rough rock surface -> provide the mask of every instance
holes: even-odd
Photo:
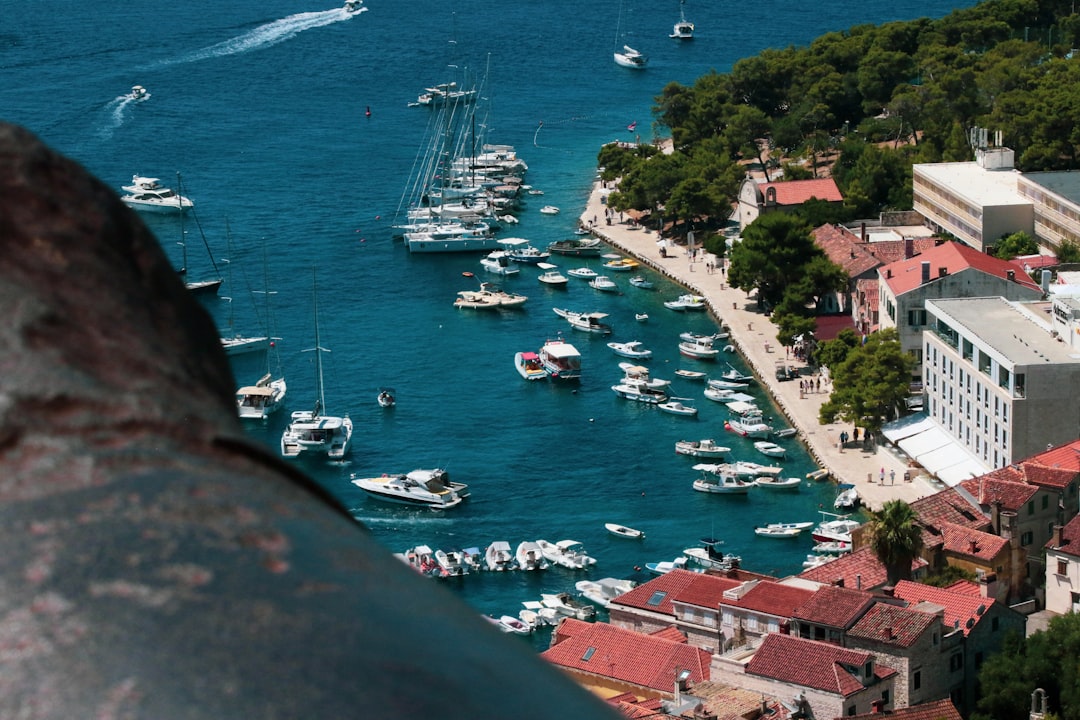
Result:
[[[235,386],[212,321],[187,292],[153,236],[107,187],[18,127],[0,126],[0,417],[0,718],[114,718],[515,717],[608,717],[608,710],[513,639],[501,636],[450,593],[407,569],[377,544],[328,495],[286,463],[245,441],[231,402]]]

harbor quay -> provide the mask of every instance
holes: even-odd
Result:
[[[856,486],[864,506],[877,510],[888,500],[896,498],[911,502],[939,491],[945,487],[911,464],[903,454],[884,443],[853,442],[852,438],[855,429],[848,423],[819,424],[819,409],[828,398],[831,387],[826,376],[814,374],[806,362],[797,359],[777,343],[775,326],[745,291],[729,287],[726,281],[726,261],[700,251],[693,258],[685,247],[662,242],[658,234],[627,217],[606,217],[605,185],[598,179],[592,189],[585,209],[581,216],[581,224],[605,242],[696,294],[705,298],[712,318],[730,333],[730,341],[794,428],[814,459],[833,481]],[[776,371],[782,365],[798,373],[797,379],[778,381]],[[847,432],[848,442],[841,447],[841,435]]]

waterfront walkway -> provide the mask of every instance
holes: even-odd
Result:
[[[581,218],[582,225],[590,226],[595,235],[707,300],[714,318],[725,325],[731,334],[731,340],[798,433],[821,468],[828,470],[834,480],[856,485],[865,505],[876,510],[888,499],[899,498],[910,502],[942,489],[907,464],[907,460],[885,445],[868,448],[849,440],[845,447],[840,448],[840,433],[846,431],[851,437],[853,426],[839,423],[821,425],[818,420],[818,409],[828,397],[827,381],[822,376],[820,392],[802,392],[799,379],[819,380],[810,374],[806,364],[786,355],[785,348],[777,344],[775,327],[744,291],[728,287],[725,274],[719,266],[710,272],[711,257],[702,254],[693,262],[684,247],[669,244],[666,257],[662,257],[656,233],[633,223],[628,216],[623,223],[615,216],[609,226],[605,219],[606,206],[602,202],[602,183],[597,181]],[[784,364],[800,372],[799,378],[783,382],[776,380],[776,367]],[[904,481],[905,471],[911,475],[911,481]]]

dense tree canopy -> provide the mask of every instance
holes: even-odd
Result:
[[[819,418],[822,423],[830,423],[839,420],[856,424],[873,433],[877,433],[885,422],[896,417],[910,392],[910,380],[915,361],[912,355],[902,351],[897,331],[893,328],[886,328],[867,337],[866,342],[851,349],[843,361],[834,366],[829,366],[833,384],[833,389],[828,400],[820,407]]]
[[[885,501],[881,509],[872,513],[868,525],[870,540],[870,547],[886,569],[888,583],[893,586],[900,580],[910,580],[912,562],[921,555],[923,547],[922,528],[917,522],[917,514],[909,504],[899,499]]]

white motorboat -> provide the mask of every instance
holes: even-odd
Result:
[[[725,404],[729,411],[743,420],[762,420],[762,412],[752,397],[747,396],[747,401],[741,397],[733,394]]]
[[[497,250],[490,253],[480,260],[480,265],[488,272],[501,275],[512,275],[520,273],[520,268],[511,262],[510,255],[504,250]]]
[[[704,568],[726,570],[736,566],[741,562],[741,558],[732,554],[723,554],[710,547],[696,547],[684,549],[683,553],[690,561]]]
[[[385,474],[378,477],[358,478],[355,473],[351,475],[351,482],[373,497],[388,502],[418,507],[427,507],[438,510],[450,509],[460,504],[469,494],[466,484],[450,482],[448,473],[442,469],[417,469],[407,473]]]
[[[771,523],[769,523],[764,527],[777,528],[782,528],[804,530],[814,527],[814,522],[808,521],[804,522]]]
[[[522,541],[518,545],[515,551],[515,560],[519,569],[524,571],[543,570],[548,569],[550,564],[543,554],[539,545],[534,541]]]
[[[619,293],[619,288],[617,284],[607,276],[603,275],[598,275],[588,282],[589,285],[594,289],[603,292]]]
[[[129,100],[139,102],[149,99],[151,95],[143,85],[133,85],[130,92],[125,97]]]
[[[818,567],[827,563],[834,559],[826,555],[808,554],[802,564],[803,569],[812,569]]]
[[[753,482],[746,481],[730,470],[728,465],[720,465],[701,464],[693,466],[694,470],[699,470],[703,475],[693,482],[693,489],[701,492],[719,494],[746,494],[754,486]]]
[[[703,569],[688,568],[689,558],[681,556],[672,561],[663,561],[646,563],[645,567],[651,573],[657,575],[662,575],[677,569],[682,569],[691,570],[697,572],[703,572]]]
[[[705,372],[680,369],[673,372],[675,375],[684,379],[693,381],[704,380],[707,374]]]
[[[770,441],[761,440],[753,443],[755,449],[759,452],[770,457],[782,458],[786,456],[786,449]]]
[[[556,241],[548,245],[547,249],[550,253],[581,257],[595,257],[600,255],[603,251],[603,246],[601,241],[597,238],[590,238],[580,239],[577,238],[573,239]]]
[[[559,621],[559,615],[555,609],[546,607],[540,601],[522,601],[523,610],[519,611],[519,619],[535,629],[547,625],[556,625]]]
[[[813,547],[813,551],[818,554],[835,555],[843,554],[851,551],[853,547],[851,541],[837,540],[817,542]]]
[[[697,408],[687,405],[681,401],[687,398],[672,398],[667,401],[659,403],[658,408],[667,413],[685,416],[696,416],[698,412]]]
[[[446,550],[440,549],[435,551],[434,556],[435,561],[444,571],[447,577],[459,577],[469,573],[469,569],[460,550]]]
[[[596,581],[590,580],[582,580],[575,583],[575,589],[587,600],[604,608],[609,607],[611,601],[628,592],[638,586],[635,581],[627,579],[620,579],[608,577]]]
[[[634,359],[649,359],[652,355],[652,351],[645,348],[641,341],[631,341],[623,343],[611,342],[606,344],[615,354]]]
[[[543,380],[548,377],[548,373],[540,359],[537,353],[525,351],[527,352],[517,352],[514,357],[515,368],[522,377],[527,380]]]
[[[634,276],[629,281],[630,284],[635,287],[641,289],[654,289],[654,283],[641,276]]]
[[[349,14],[357,14],[367,10],[363,3],[363,0],[346,0],[342,8]]]
[[[679,334],[680,340],[685,342],[713,344],[717,340],[729,338],[729,333],[718,332],[713,334],[699,334],[686,331]]]
[[[121,188],[128,193],[121,197],[122,202],[135,210],[159,213],[178,213],[183,212],[194,206],[193,201],[162,185],[158,178],[147,177],[134,175],[130,185],[126,185]]]
[[[845,483],[839,485],[840,491],[834,501],[834,508],[840,510],[852,510],[857,509],[861,501],[861,499],[856,488],[850,484]]]
[[[484,553],[485,563],[485,568],[490,571],[504,571],[513,570],[515,567],[514,557],[509,543],[505,541],[494,541],[486,548]]]
[[[745,437],[767,438],[772,432],[772,427],[762,421],[756,416],[751,416],[740,419],[731,418],[724,423],[725,429]]]
[[[647,66],[648,58],[639,51],[627,45],[623,45],[621,51],[614,52],[614,60],[617,65],[633,69],[643,69]]]
[[[646,313],[635,313],[635,320],[638,322],[647,322],[649,319],[649,315]]]
[[[481,282],[478,290],[459,291],[459,296],[455,301],[455,306],[479,309],[489,309],[501,307],[512,308],[521,306],[528,300],[527,296],[515,293],[510,293],[486,282]],[[471,272],[466,276],[473,276]]]
[[[576,312],[558,308],[553,308],[554,313],[567,320],[570,325],[575,329],[596,334],[610,334],[612,330],[611,326],[600,321],[607,317],[606,313],[597,312],[585,313]]]
[[[620,368],[625,372],[622,380],[611,388],[619,396],[627,399],[645,403],[658,405],[667,401],[668,397],[663,388],[669,385],[670,381],[650,377],[648,369],[642,366],[626,363],[620,363]]]
[[[729,370],[721,374],[720,379],[731,382],[744,383],[754,382],[757,379],[751,374],[746,374],[739,372],[736,368],[729,366]]]
[[[446,572],[438,563],[435,559],[433,549],[426,545],[418,545],[408,549],[403,553],[395,555],[408,565],[423,575],[434,577],[446,577]]]
[[[785,438],[792,437],[796,435],[798,431],[794,428],[782,428],[784,429],[775,430],[773,434],[778,438]]]
[[[801,479],[797,477],[789,477],[785,478],[770,476],[758,476],[754,481],[757,487],[768,490],[793,490],[798,489],[801,485]]]
[[[396,404],[396,395],[393,388],[384,387],[379,390],[377,397],[377,402],[380,407],[388,409],[394,407]]]
[[[532,627],[519,618],[508,615],[502,615],[497,620],[498,628],[503,632],[511,634],[527,635],[534,631]]]
[[[711,341],[707,342],[702,341],[692,342],[683,341],[678,344],[678,351],[684,356],[700,360],[714,360],[720,351],[712,345]]]
[[[784,539],[796,538],[801,534],[802,530],[798,528],[788,527],[766,526],[755,527],[755,534],[760,537]]]
[[[236,402],[239,417],[251,419],[264,419],[283,406],[287,388],[284,377],[273,379],[271,374],[267,373],[252,386],[245,386],[238,389],[236,393]]]
[[[666,308],[677,311],[703,311],[707,310],[707,306],[706,299],[702,296],[690,294],[683,294],[674,300],[666,301],[663,303]]]
[[[639,530],[615,523],[605,523],[604,527],[611,534],[620,537],[630,539],[645,539],[645,533]]]
[[[559,380],[578,380],[581,375],[581,356],[579,351],[571,344],[559,339],[550,339],[542,346],[537,354],[542,365],[552,379]]]
[[[455,81],[426,88],[418,97],[415,104],[434,108],[457,103],[471,103],[477,95],[477,89],[460,89]]]
[[[712,439],[704,439],[695,441],[685,440],[680,440],[675,443],[675,453],[694,457],[713,458],[720,458],[729,453],[731,448],[716,445]]]
[[[596,564],[596,560],[586,553],[583,544],[578,541],[566,539],[553,543],[540,539],[536,541],[546,559],[555,564],[571,569],[586,569]]]
[[[754,462],[741,460],[730,464],[731,470],[740,477],[751,479],[764,476],[777,477],[783,472],[783,468],[779,466],[768,466]]]
[[[323,414],[326,407],[323,377],[322,354],[328,350],[322,346],[320,341],[317,292],[316,287],[314,291],[315,344],[311,351],[315,353],[316,388],[317,392],[313,409],[309,411],[294,411],[291,415],[290,421],[282,435],[280,445],[282,455],[289,458],[297,457],[302,453],[325,453],[330,459],[341,459],[349,452],[353,430],[353,424],[349,416],[333,416]]]
[[[568,282],[568,278],[559,271],[556,266],[550,263],[540,262],[536,265],[542,272],[538,277],[538,281],[550,286],[565,287]]]
[[[732,382],[727,380],[710,378],[707,382],[709,388],[728,390],[741,390],[748,387],[747,383]]]
[[[664,379],[652,377],[648,368],[634,363],[624,361],[619,363],[619,367],[624,373],[623,383],[641,386],[653,390],[661,390],[670,386],[671,381]]]
[[[541,594],[541,603],[546,607],[553,609],[559,614],[585,621],[594,620],[596,615],[596,609],[593,605],[584,603],[565,592],[558,593],[547,593]]]
[[[599,274],[590,268],[586,267],[581,267],[577,268],[574,268],[567,271],[567,275],[577,278],[589,280],[596,278]]]
[[[547,260],[550,256],[550,252],[538,249],[530,244],[529,241],[523,238],[508,238],[498,241],[504,247],[509,257],[512,261],[524,264],[538,264]]]
[[[838,541],[848,543],[852,543],[852,532],[862,524],[858,521],[851,519],[849,515],[840,515],[822,511],[823,520],[813,529],[812,536],[815,541],[819,543]]]
[[[263,351],[267,349],[269,345],[269,338],[266,336],[241,336],[237,335],[232,337],[222,337],[221,342],[227,356],[233,356]]]
[[[627,258],[617,256],[609,258],[603,265],[604,268],[613,272],[631,272],[639,269],[640,265],[638,261],[631,258]]]
[[[560,211],[558,207],[551,205],[547,205],[540,208],[540,213],[548,215],[557,215]]]
[[[668,397],[664,392],[637,385],[631,385],[624,382],[611,386],[612,391],[622,398],[647,404],[658,405],[667,401]]]
[[[674,24],[672,33],[668,37],[675,39],[686,40],[693,39],[694,35],[695,27],[693,23],[686,20],[683,8],[686,0],[681,0],[680,5],[680,20]]]

